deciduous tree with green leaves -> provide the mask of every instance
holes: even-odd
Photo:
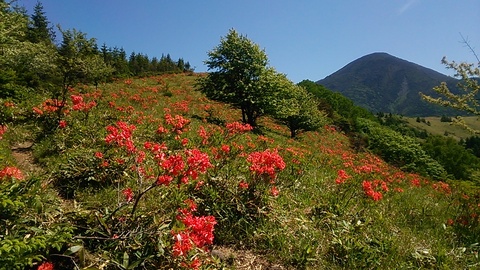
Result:
[[[312,131],[317,129],[326,123],[326,114],[319,110],[319,106],[318,99],[301,86],[296,85],[289,81],[285,77],[283,80],[285,85],[277,95],[273,113],[274,117],[289,128],[291,137],[293,138],[301,131]]]
[[[87,38],[86,34],[76,30],[62,30],[60,29],[63,39],[59,49],[59,56],[60,54],[58,65],[61,71],[62,83],[63,86],[60,95],[63,99],[67,92],[68,88],[79,82],[93,82],[96,86],[102,80],[106,79],[113,71],[113,69],[105,63],[97,48],[96,40],[93,38]]]
[[[271,96],[270,93],[273,90],[268,87],[269,80],[261,80],[266,76],[272,75],[272,70],[267,69],[268,60],[265,51],[245,36],[238,34],[235,30],[231,29],[227,35],[221,38],[220,44],[208,53],[209,59],[204,62],[211,72],[203,79],[199,83],[199,89],[208,97],[212,99],[229,103],[241,109],[243,122],[256,127],[256,118],[263,114],[265,106]]]
[[[57,56],[56,48],[50,43],[39,42],[37,43],[33,42],[28,39],[29,28],[28,27],[29,23],[28,16],[4,1],[0,1],[0,66],[2,67],[0,71],[0,98],[13,97],[20,97],[32,88],[39,88],[39,85],[43,85],[53,77],[56,69],[56,65],[55,60]]]

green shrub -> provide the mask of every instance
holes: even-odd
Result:
[[[388,162],[403,169],[411,172],[415,172],[438,179],[442,179],[446,176],[446,172],[442,166],[425,152],[417,141],[410,137],[404,136],[399,133],[372,121],[365,119],[359,118],[356,123],[358,130],[367,138],[368,144],[368,148]]]
[[[73,235],[73,228],[71,224],[65,223],[58,201],[50,194],[43,189],[39,180],[35,178],[27,180],[19,180],[12,177],[9,179],[0,179],[0,268],[1,269],[24,269],[44,260],[53,252],[61,252],[66,249],[70,242]]]

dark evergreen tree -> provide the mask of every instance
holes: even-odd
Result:
[[[177,67],[180,72],[184,72],[185,70],[185,63],[183,59],[181,58],[179,58],[177,62]]]
[[[462,145],[464,145],[466,149],[470,149],[475,156],[480,157],[480,137],[478,136],[472,136],[467,138],[466,137],[464,144]]]
[[[43,6],[41,2],[37,2],[34,8],[33,13],[31,16],[31,20],[28,27],[28,40],[34,43],[43,42],[52,43],[53,45],[56,36],[52,26],[50,26],[50,23],[47,18],[45,14]]]

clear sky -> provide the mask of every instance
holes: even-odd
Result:
[[[270,65],[296,83],[305,79],[316,81],[322,79],[356,59],[373,52],[384,52],[446,74],[452,75],[440,62],[444,55],[450,60],[475,62],[474,56],[462,43],[461,33],[480,56],[480,0],[240,0],[236,1],[230,0],[43,0],[44,12],[53,25],[60,24],[64,30],[74,28],[86,33],[89,38],[96,38],[99,46],[105,43],[110,47],[123,47],[128,55],[133,51],[146,54],[151,57],[169,53],[173,59],[183,58],[199,71],[208,71],[203,63],[207,58],[207,52],[215,47],[232,27],[266,50]],[[25,6],[30,14],[37,0],[18,0],[19,5]]]

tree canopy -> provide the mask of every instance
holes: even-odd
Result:
[[[299,131],[311,131],[316,130],[326,123],[326,117],[325,113],[319,110],[319,100],[314,95],[310,93],[304,88],[290,83],[290,86],[285,87],[281,93],[277,98],[273,113],[274,117],[289,128],[291,137],[294,138]]]
[[[243,121],[255,127],[257,117],[263,113],[265,99],[268,97],[270,88],[264,86],[268,82],[262,81],[262,76],[272,74],[267,69],[268,60],[265,51],[246,37],[237,33],[235,30],[231,29],[227,35],[221,38],[220,44],[208,53],[209,59],[204,62],[211,71],[206,78],[200,81],[200,89],[207,97],[232,104],[232,105],[241,109]],[[259,93],[261,89],[264,82],[263,89],[268,92]]]
[[[104,44],[99,50],[95,38],[88,38],[87,34],[73,29],[65,30],[58,26],[61,36],[60,44],[56,44],[56,36],[43,8],[42,2],[37,2],[30,17],[24,8],[13,6],[14,1],[8,1],[0,0],[0,67],[0,98],[27,99],[25,95],[35,92],[50,92],[53,97],[57,98],[63,94],[68,87],[76,83],[92,83],[96,86],[101,82],[112,78],[154,75],[169,72],[167,73],[189,72],[193,71],[189,62],[181,58],[174,62],[168,54],[158,59],[154,57],[150,60],[146,54],[133,53],[129,60],[125,51],[121,48],[114,47],[113,49]]]
[[[257,118],[262,115],[267,114],[272,116],[282,123],[288,126],[293,138],[301,130],[307,131],[317,129],[324,121],[324,115],[319,111],[316,98],[301,87],[294,85],[285,75],[278,72],[273,68],[268,66],[267,54],[256,44],[243,35],[239,34],[232,28],[227,35],[221,38],[220,44],[208,53],[209,59],[204,62],[211,72],[199,81],[199,89],[209,98],[231,104],[236,107],[241,109],[243,122],[255,127]]]

